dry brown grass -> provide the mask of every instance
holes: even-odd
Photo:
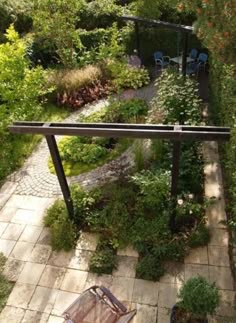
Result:
[[[49,74],[48,81],[50,86],[55,86],[57,90],[57,91],[61,92],[62,91],[69,92],[77,90],[83,87],[93,83],[103,78],[103,73],[100,67],[92,65],[89,65],[81,69],[71,69],[51,71]]]

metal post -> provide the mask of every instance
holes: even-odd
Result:
[[[135,26],[136,42],[136,47],[138,54],[138,55],[141,59],[140,44],[139,31],[139,27],[138,22],[135,22]]]
[[[68,212],[70,218],[72,218],[74,213],[73,202],[71,198],[69,187],[66,178],[62,164],[56,141],[54,136],[52,135],[45,135],[49,149],[55,169],[61,189],[64,199]]]
[[[184,35],[183,51],[182,56],[182,72],[183,76],[186,76],[187,59],[188,45],[188,33],[185,32]]]

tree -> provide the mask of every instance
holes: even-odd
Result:
[[[33,23],[36,36],[41,37],[46,42],[55,47],[57,53],[62,64],[67,67],[73,66],[76,62],[76,50],[82,47],[78,31],[76,29],[79,19],[79,12],[85,3],[83,0],[35,0],[33,12]]]

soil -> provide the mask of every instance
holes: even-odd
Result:
[[[175,307],[173,316],[172,317],[172,323],[207,323],[207,320],[205,319],[193,318],[190,313],[186,312],[184,309],[177,307]]]

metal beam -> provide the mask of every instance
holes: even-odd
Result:
[[[87,136],[110,137],[123,138],[121,137],[132,138],[148,138],[152,139],[157,138],[183,141],[181,140],[218,141],[227,141],[230,137],[230,129],[223,127],[201,127],[181,126],[181,131],[175,130],[175,125],[150,125],[128,124],[115,124],[93,123],[90,124],[86,123],[65,124],[67,123],[52,123],[48,125],[41,122],[14,122],[14,124],[8,128],[13,133],[21,134],[26,133],[48,135]]]
[[[188,51],[188,33],[184,33],[183,44],[182,61],[182,72],[183,76],[186,76],[187,59]]]
[[[64,199],[68,212],[70,218],[72,218],[74,213],[73,202],[71,198],[70,191],[66,178],[62,164],[56,141],[54,136],[52,135],[48,135],[47,134],[46,139],[49,149],[54,166],[58,179]]]

